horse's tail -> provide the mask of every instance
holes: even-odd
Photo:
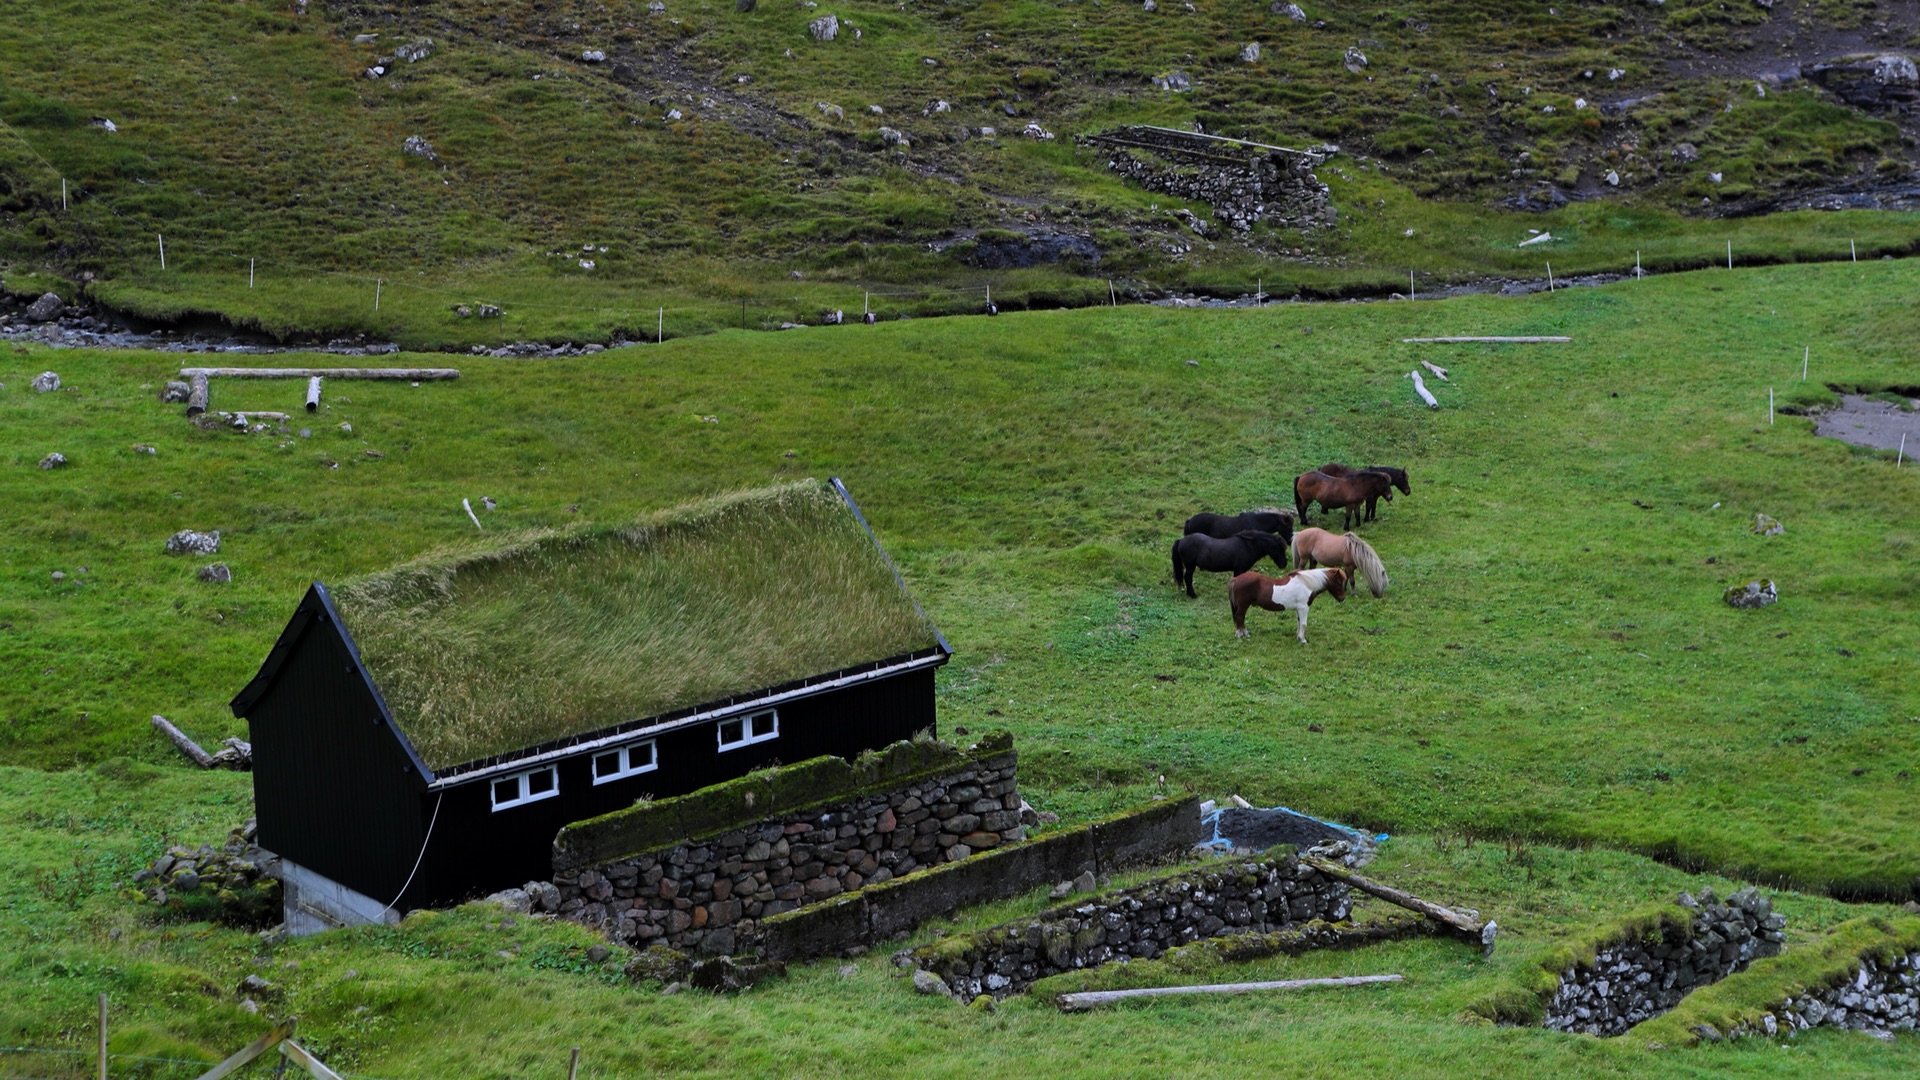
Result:
[[[1307,509],[1306,505],[1307,501],[1303,495],[1301,485],[1304,475],[1297,476],[1294,487],[1295,503],[1295,518],[1303,523],[1307,521],[1306,513]]]
[[[1383,596],[1389,581],[1383,565],[1374,548],[1363,539],[1350,533],[1347,536],[1348,552],[1354,563],[1365,576],[1376,599]]]

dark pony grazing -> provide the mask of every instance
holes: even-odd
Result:
[[[1391,482],[1383,473],[1356,470],[1343,477],[1335,477],[1319,471],[1300,474],[1295,483],[1295,502],[1302,524],[1308,523],[1308,506],[1317,500],[1326,512],[1342,508],[1346,514],[1344,528],[1351,529],[1356,512],[1360,512],[1362,521],[1368,520],[1378,499],[1392,500]]]
[[[1292,535],[1295,512],[1289,509],[1263,508],[1232,516],[1201,512],[1187,519],[1183,530],[1186,535],[1200,534],[1219,539],[1226,539],[1248,530],[1275,534],[1289,541]]]
[[[1304,645],[1309,606],[1322,591],[1331,594],[1337,602],[1344,602],[1348,580],[1346,572],[1340,568],[1326,567],[1294,572],[1278,579],[1252,572],[1237,575],[1230,584],[1229,591],[1237,637],[1244,638],[1250,635],[1245,626],[1245,614],[1249,607],[1256,606],[1272,611],[1295,610],[1298,619],[1297,638]]]
[[[1284,571],[1289,553],[1289,542],[1277,535],[1247,529],[1225,540],[1196,534],[1184,536],[1172,545],[1171,554],[1175,587],[1184,587],[1189,597],[1197,596],[1192,585],[1195,569],[1239,574],[1248,571],[1262,558],[1269,558]]]
[[[1407,470],[1396,467],[1371,465],[1355,468],[1334,461],[1322,466],[1317,470],[1331,476],[1344,477],[1356,472],[1372,472],[1386,476],[1390,483],[1405,495],[1410,495],[1410,483]],[[1374,520],[1373,509],[1370,505],[1366,520]]]

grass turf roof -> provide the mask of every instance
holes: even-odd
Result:
[[[669,711],[935,646],[936,630],[908,596],[848,505],[827,485],[808,481],[723,495],[671,509],[627,525],[540,530],[443,551],[332,588],[333,601],[397,722],[427,764],[436,771]]]

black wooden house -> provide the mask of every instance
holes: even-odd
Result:
[[[911,597],[843,486],[836,481],[792,484],[720,497],[624,527],[554,530],[424,559],[336,587],[314,582],[253,680],[230,703],[250,724],[259,843],[283,859],[290,931],[391,918],[414,907],[444,905],[549,876],[553,837],[562,826],[653,798],[685,793],[772,764],[831,754],[850,758],[935,726],[934,674],[951,650]]]

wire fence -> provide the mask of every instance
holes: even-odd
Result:
[[[100,1076],[101,1055],[91,1050],[6,1046],[0,1048],[0,1076],[12,1080],[83,1080]],[[118,1053],[107,1053],[105,1075],[115,1078],[138,1078],[142,1080],[169,1080],[201,1076],[216,1065],[216,1061]],[[267,1075],[279,1067],[277,1058],[262,1057],[230,1075]],[[349,1080],[388,1080],[380,1077],[334,1069],[336,1074]]]

